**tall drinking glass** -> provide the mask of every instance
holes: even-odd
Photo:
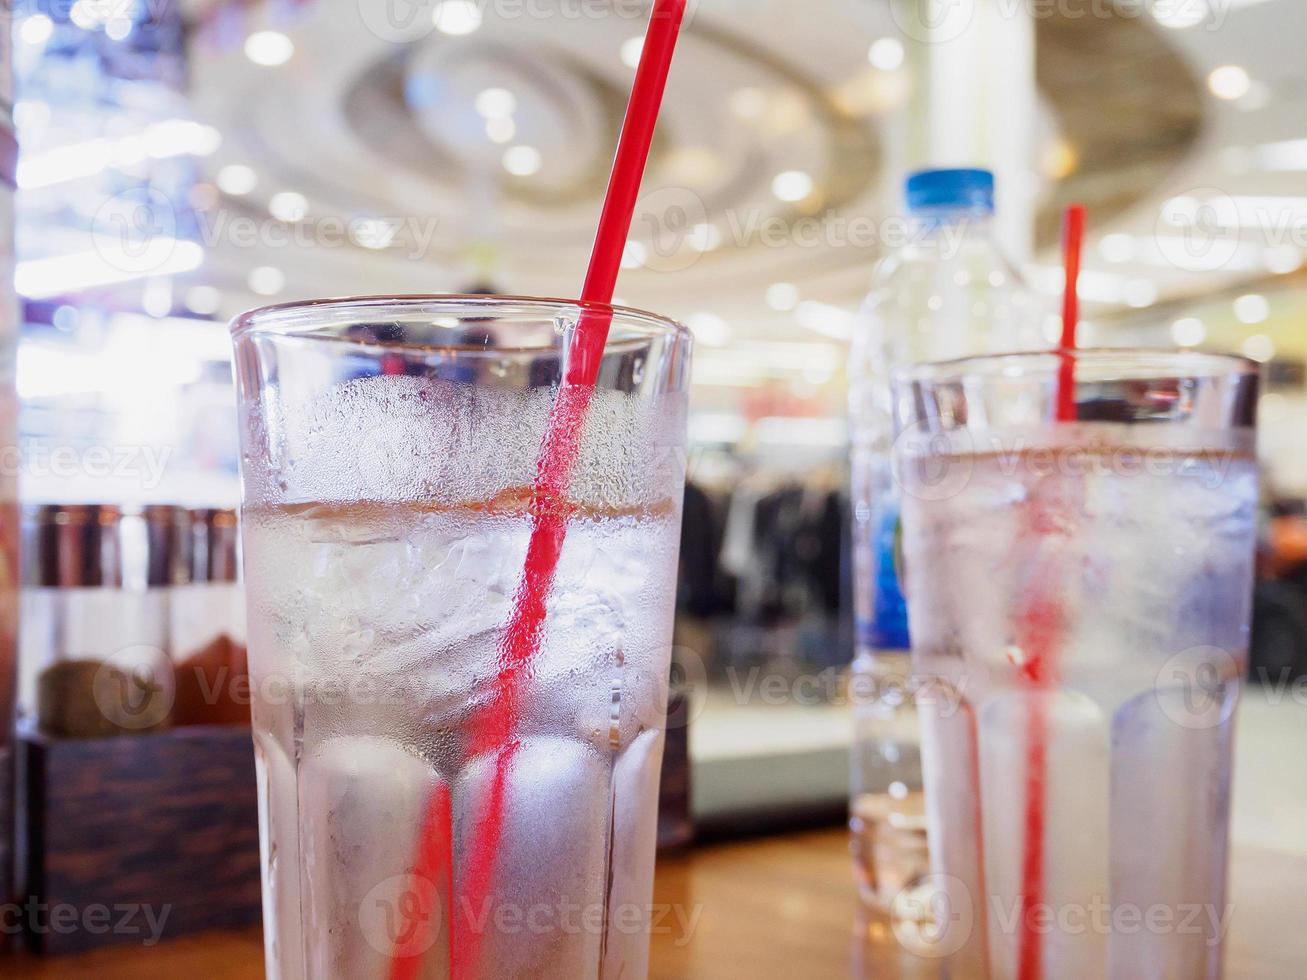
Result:
[[[1084,351],[1072,355],[1042,354],[986,357],[916,368],[898,377],[896,471],[904,491],[905,558],[916,671],[925,680],[923,751],[933,875],[896,904],[896,931],[923,953],[945,959],[950,978],[1218,978],[1229,911],[1225,904],[1232,728],[1248,644],[1258,483],[1253,441],[1258,377],[1256,365],[1239,358],[1190,352]],[[1058,384],[1073,384],[1076,422],[1058,422]]]
[[[541,636],[519,684],[515,724],[506,744],[490,745],[482,738],[501,668],[501,645],[525,562],[538,457],[580,307],[561,301],[473,296],[327,301],[255,311],[234,324],[242,434],[243,528],[263,856],[265,931],[269,977],[292,980],[641,977],[645,975],[681,502],[690,340],[683,327],[649,314],[616,308],[565,502],[566,530]]]

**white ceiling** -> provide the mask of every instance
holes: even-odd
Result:
[[[286,273],[281,299],[347,292],[456,292],[488,274],[501,290],[567,296],[579,289],[631,69],[622,61],[622,44],[644,31],[632,2],[603,17],[512,17],[524,7],[594,11],[594,3],[486,4],[479,30],[459,37],[434,31],[429,14],[405,29],[386,21],[387,0],[309,4],[295,21],[276,23],[295,42],[295,56],[279,68],[253,65],[241,48],[246,33],[265,24],[210,22],[193,36],[192,89],[197,114],[223,131],[222,150],[205,162],[211,179],[231,163],[253,167],[259,182],[248,195],[225,195],[208,220],[215,247],[204,274],[223,290],[226,311],[265,301],[245,284],[249,269],[266,264]],[[727,322],[736,340],[819,337],[764,304],[769,284],[794,282],[805,299],[851,308],[864,290],[877,252],[872,248],[759,244],[755,236],[774,219],[790,222],[806,213],[877,215],[883,195],[880,144],[886,115],[906,96],[904,74],[868,65],[869,44],[898,33],[881,0],[703,0],[695,5],[677,57],[643,207],[633,232],[644,261],[622,275],[620,299],[684,318],[707,311]],[[1086,289],[1091,315],[1108,323],[1117,310],[1265,281],[1269,266],[1286,273],[1307,251],[1307,143],[1265,149],[1307,137],[1302,108],[1307,92],[1307,5],[1300,0],[1158,0],[1181,12],[1209,2],[1203,22],[1179,30],[1147,22],[1158,43],[1179,52],[1197,87],[1220,65],[1241,65],[1252,79],[1250,94],[1229,102],[1204,94],[1202,134],[1164,179],[1141,189],[1125,212],[1093,225]],[[506,145],[491,141],[476,97],[489,87],[513,92],[515,134]],[[267,215],[273,194],[303,193],[310,209],[293,234]],[[786,170],[812,174],[816,189],[798,206],[777,200],[772,180]],[[500,161],[506,147],[522,144],[539,150],[539,172],[512,177]],[[339,240],[342,225],[363,220],[364,239],[381,228],[395,231],[388,248],[372,249]],[[1204,241],[1196,257],[1185,251],[1185,216],[1197,212]],[[259,244],[239,243],[231,218],[257,219]],[[1039,285],[1056,288],[1056,255],[1043,254]],[[1124,65],[1124,84],[1149,85],[1147,65]],[[1050,141],[1060,135],[1055,105],[1039,125]],[[1214,205],[1219,223],[1205,231],[1197,206]],[[1232,231],[1221,223],[1230,208],[1252,226]],[[1104,117],[1100,137],[1110,139],[1119,120]]]

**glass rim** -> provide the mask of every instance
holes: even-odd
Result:
[[[670,336],[681,342],[692,342],[693,334],[686,325],[677,320],[635,307],[552,297],[498,294],[421,294],[387,295],[383,294],[324,298],[280,303],[256,308],[238,315],[230,321],[229,330],[234,341],[255,333],[332,341],[340,338],[314,335],[309,328],[322,326],[321,314],[371,310],[432,308],[449,307],[443,314],[474,319],[478,306],[488,310],[517,308],[524,312],[538,312],[587,309],[609,313],[613,320],[637,328],[638,332],[650,336]],[[610,335],[605,346],[622,341]],[[545,349],[535,345],[522,350]],[[511,349],[502,346],[491,350]],[[461,311],[472,310],[473,316]]]
[[[1176,377],[1259,376],[1264,364],[1239,354],[1176,348],[1121,348],[1100,347],[1078,349],[1068,352],[1077,364],[1103,372],[1092,379],[1098,381],[1113,377],[1130,380]],[[972,375],[983,378],[1003,375],[1000,368],[1024,367],[1019,376],[1028,377],[1056,373],[1063,362],[1064,353],[1056,349],[1038,351],[1008,352],[975,355],[908,366],[892,372],[899,383],[942,381]]]

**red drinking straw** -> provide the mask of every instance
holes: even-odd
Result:
[[[1076,420],[1074,373],[1074,353],[1077,347],[1077,331],[1079,323],[1079,307],[1078,284],[1080,276],[1086,214],[1084,205],[1074,204],[1067,208],[1064,220],[1063,246],[1066,281],[1063,298],[1062,331],[1059,354],[1061,359],[1057,390],[1057,419],[1061,422],[1072,422]]]
[[[547,604],[572,509],[567,496],[589,400],[596,382],[612,318],[611,304],[687,0],[655,0],[581,297],[581,312],[566,349],[562,382],[552,408],[538,460],[530,514],[532,523],[523,573],[499,648],[499,668],[488,699],[472,721],[469,757],[496,752],[494,774],[482,805],[465,867],[461,869],[460,907],[477,917],[490,893],[502,836],[508,771],[517,748],[522,679],[538,649],[544,628]],[[414,874],[445,883],[445,893],[453,904],[452,846],[430,846],[431,839],[452,841],[452,815],[440,792],[432,794],[422,828]],[[449,935],[450,974],[457,980],[476,975],[479,937],[474,931],[458,928]],[[391,980],[417,980],[421,956],[392,957]],[[434,864],[424,858],[436,854]]]
[[[1041,934],[1033,922],[1044,896],[1048,745],[1048,694],[1055,682],[1055,659],[1065,626],[1063,611],[1047,576],[1036,576],[1031,601],[1023,616],[1021,644],[1026,654],[1023,674],[1032,687],[1028,716],[1024,830],[1018,980],[1039,980],[1043,976]],[[1063,246],[1066,277],[1056,396],[1056,419],[1063,424],[1077,421],[1074,376],[1079,311],[1078,290],[1086,211],[1082,205],[1072,205],[1065,213]],[[1048,522],[1035,515],[1036,533]]]

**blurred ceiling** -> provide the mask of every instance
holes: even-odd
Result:
[[[299,4],[293,17],[273,15],[261,26],[294,45],[252,47],[248,10],[192,2],[192,90],[198,116],[222,130],[223,148],[205,162],[216,187],[205,236],[214,247],[206,278],[221,287],[228,312],[266,300],[363,291],[455,292],[483,279],[506,291],[569,296],[579,289],[644,21],[640,3],[613,0],[603,16],[583,0],[474,3],[442,0],[410,6],[385,0]],[[1178,318],[1191,295],[1280,291],[1307,256],[1307,16],[1303,0],[1175,0],[1125,6],[1114,16],[1085,16],[1076,2],[1037,18],[1038,78],[1043,117],[1039,166],[1040,287],[1057,289],[1055,242],[1059,209],[1067,200],[1085,200],[1094,216],[1085,288],[1089,311],[1106,334],[1117,323],[1136,330],[1140,310],[1172,302]],[[907,102],[912,81],[890,51],[872,42],[901,36],[886,3],[871,0],[704,0],[691,6],[619,292],[623,301],[690,319],[698,315],[706,341],[822,338],[821,307],[796,320],[792,301],[856,305],[871,273],[876,247],[805,237],[814,216],[827,222],[882,216],[886,179],[880,153],[886,117]],[[1238,347],[1251,324],[1215,313],[1203,321],[1208,338]],[[798,287],[769,309],[767,291],[776,282]],[[255,236],[237,235],[235,218],[254,219]],[[251,290],[251,268],[265,268],[260,290]],[[1171,305],[1150,322],[1169,328]]]

